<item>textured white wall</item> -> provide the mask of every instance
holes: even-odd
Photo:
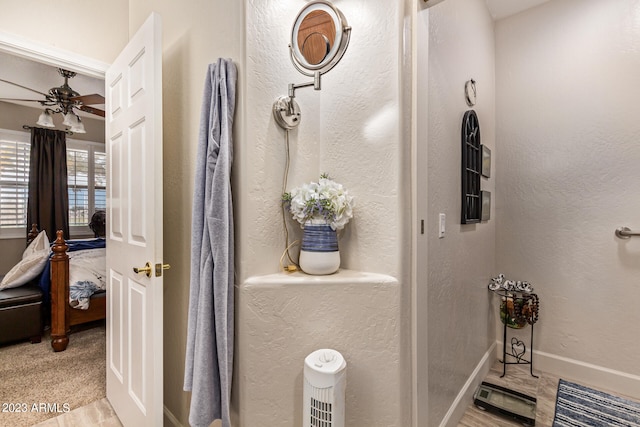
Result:
[[[345,229],[340,241],[343,268],[384,273],[397,277],[404,274],[406,240],[403,219],[408,212],[408,194],[402,190],[407,186],[408,171],[404,164],[410,146],[403,139],[401,121],[403,6],[396,1],[335,1],[353,28],[350,45],[341,62],[322,78],[322,91],[315,91],[311,88],[298,89],[295,95],[303,113],[300,126],[290,133],[291,163],[288,189],[316,179],[325,172],[344,185],[356,199],[355,217]],[[242,255],[239,267],[241,278],[278,271],[280,257],[285,246],[280,207],[285,159],[284,131],[275,124],[271,111],[272,105],[278,96],[287,94],[288,84],[306,82],[312,80],[295,70],[289,58],[288,46],[292,24],[304,2],[280,2],[253,0],[248,2],[246,13],[247,43],[246,98],[247,138],[238,151],[239,184],[241,188],[238,234]],[[300,236],[297,225],[294,238]]]
[[[276,125],[271,110],[276,97],[287,94],[288,83],[302,83],[312,80],[296,71],[290,60],[288,48],[292,25],[304,2],[277,2],[265,0],[248,0],[246,11],[246,102],[244,111],[246,138],[236,148],[236,219],[239,332],[235,401],[241,425],[253,426],[263,416],[263,422],[274,422],[275,415],[282,426],[300,422],[302,360],[310,350],[334,344],[353,362],[353,380],[348,387],[350,405],[346,412],[353,425],[408,426],[410,414],[409,271],[410,228],[409,159],[410,146],[403,127],[405,115],[403,53],[404,3],[381,0],[334,1],[353,29],[349,46],[339,65],[322,77],[322,90],[298,89],[295,97],[302,111],[301,126],[290,132],[291,164],[287,190],[318,178],[324,171],[344,185],[356,199],[355,216],[339,238],[343,269],[384,274],[398,283],[379,286],[360,280],[355,287],[343,271],[328,278],[306,277],[313,289],[306,290],[305,280],[292,287],[284,274],[276,274],[283,285],[266,286],[278,270],[285,243],[280,204],[285,163],[285,132]],[[323,313],[334,326],[329,329],[315,319]],[[302,237],[298,226],[291,222],[292,240]],[[390,407],[373,407],[368,404],[386,400]],[[263,370],[265,358],[272,361],[269,370]],[[362,395],[376,397],[370,402],[362,401]],[[295,377],[273,376],[279,371]],[[378,374],[371,361],[385,371]],[[348,320],[354,315],[366,323]],[[385,325],[394,324],[391,335]]]
[[[640,238],[622,241],[614,237],[614,229],[623,225],[640,230],[640,154],[638,113],[640,56],[640,0],[554,0],[532,10],[498,22],[496,30],[497,68],[497,216],[497,265],[508,277],[530,281],[541,298],[540,321],[536,329],[536,348],[548,354],[640,376],[640,344],[636,333],[640,318],[639,302]]]
[[[310,277],[302,273],[287,275],[283,273],[250,278],[237,289],[238,311],[236,372],[233,389],[233,400],[239,415],[236,426],[243,427],[262,426],[297,427],[302,425],[304,358],[313,351],[323,348],[331,348],[341,352],[347,363],[347,380],[345,404],[346,426],[369,426],[404,427],[410,425],[409,402],[402,395],[408,383],[400,381],[403,362],[401,289],[397,280],[387,275],[351,271],[341,269],[338,273],[324,277]]]
[[[427,193],[427,232],[428,272],[418,276],[417,291],[419,316],[427,317],[426,325],[418,321],[418,360],[427,359],[427,366],[418,365],[418,406],[423,408],[428,400],[428,410],[419,410],[418,425],[438,426],[480,360],[495,340],[493,321],[497,315],[490,310],[490,296],[486,286],[495,268],[495,230],[501,219],[494,209],[488,222],[460,225],[461,197],[461,124],[464,113],[468,110],[464,94],[465,82],[473,77],[477,83],[477,103],[474,108],[480,121],[481,142],[495,153],[494,50],[494,32],[493,21],[483,0],[448,0],[419,13],[418,18],[421,35],[418,40],[428,39],[428,43],[418,43],[418,87],[426,89],[426,94],[420,91],[418,96],[428,98],[419,100],[418,123],[418,151],[422,162],[427,151],[426,191],[418,189],[418,195]],[[438,238],[437,228],[439,212],[446,214],[445,238]],[[481,188],[495,193],[495,178],[493,173],[491,178],[481,178]],[[419,261],[424,255],[418,254]]]

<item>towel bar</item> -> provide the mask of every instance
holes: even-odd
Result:
[[[636,232],[632,231],[627,227],[620,227],[616,229],[615,233],[616,237],[623,239],[628,239],[633,236],[640,236],[640,232]]]

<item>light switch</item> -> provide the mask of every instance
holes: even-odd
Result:
[[[444,213],[440,213],[439,216],[438,236],[440,238],[444,238],[445,234],[445,230],[446,216]]]

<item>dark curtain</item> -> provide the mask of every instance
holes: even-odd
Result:
[[[66,145],[66,135],[64,131],[53,130],[33,127],[31,131],[31,141],[29,187],[27,222],[30,229],[31,224],[37,224],[40,230],[45,230],[50,241],[56,240],[56,230],[63,230],[65,239],[69,239],[68,204]]]

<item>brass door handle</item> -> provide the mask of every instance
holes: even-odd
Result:
[[[157,263],[159,264],[155,264],[155,276],[158,277],[162,276],[162,271],[165,270],[166,270],[171,268],[170,264],[163,264]]]
[[[151,277],[153,269],[150,263],[151,262],[147,262],[144,267],[134,267],[133,270],[136,274],[144,273],[147,277]],[[159,264],[155,264],[155,276],[158,277],[162,276],[162,271],[165,270],[170,269],[171,266],[168,264],[163,264],[157,263]]]
[[[147,277],[151,277],[152,268],[150,263],[148,262],[147,262],[144,267],[139,268],[134,266],[133,271],[137,274],[145,273]]]

